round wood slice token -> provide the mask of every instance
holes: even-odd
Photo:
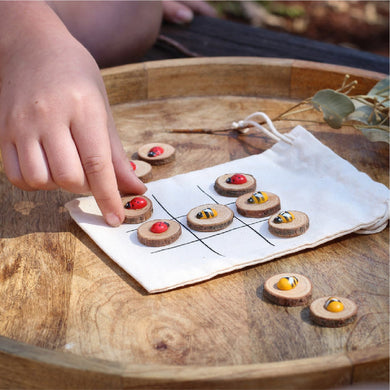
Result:
[[[204,204],[191,209],[187,215],[187,221],[188,227],[194,230],[204,232],[211,232],[220,230],[225,228],[231,224],[234,215],[232,210],[228,207],[223,205],[217,204]]]
[[[281,273],[283,274],[278,274],[271,277],[265,282],[264,287],[263,294],[270,302],[283,306],[297,306],[306,305],[311,298],[312,292],[312,285],[309,279],[302,275],[294,273]],[[285,279],[282,285],[291,284],[291,289],[284,290],[278,287],[278,284],[281,279]]]
[[[231,174],[225,174],[217,178],[215,182],[214,187],[217,193],[223,196],[233,197],[237,197],[250,192],[254,192],[256,188],[256,179],[252,175],[239,173]]]
[[[141,223],[149,219],[153,212],[153,208],[151,200],[145,196],[137,195],[127,196],[122,197],[122,203],[124,207],[124,211],[125,217],[124,223],[135,224]]]
[[[141,146],[138,150],[138,158],[153,165],[162,165],[170,162],[175,159],[175,148],[171,145],[163,143],[151,143]]]
[[[355,321],[357,316],[357,305],[352,301],[346,298],[342,297],[322,297],[312,302],[310,306],[310,316],[313,322],[321,326],[330,327],[338,327],[345,326]],[[334,298],[342,303],[343,307],[342,311],[334,312],[330,311],[326,308],[326,304],[328,300]]]
[[[278,212],[280,209],[280,200],[278,196],[270,192],[260,191],[257,192],[244,194],[237,198],[236,202],[237,212],[246,217],[261,218],[266,217]]]
[[[309,220],[308,216],[304,213],[300,211],[293,210],[289,210],[274,214],[269,218],[268,223],[269,231],[273,234],[277,236],[286,238],[295,237],[305,233],[309,226]],[[276,220],[280,221],[282,222],[277,223]]]
[[[158,219],[145,222],[137,229],[137,235],[139,242],[144,245],[152,247],[165,246],[171,244],[179,238],[181,234],[181,225],[177,222],[173,220]]]
[[[131,160],[130,163],[137,177],[144,182],[150,181],[152,178],[152,166],[148,162],[140,160]]]

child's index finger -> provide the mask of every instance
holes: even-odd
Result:
[[[108,132],[106,110],[98,102],[94,108],[90,106],[84,108],[83,113],[74,119],[71,124],[71,130],[74,141],[76,145],[81,163],[91,191],[107,223],[112,226],[118,226],[124,221],[124,213],[112,159],[110,138]]]
[[[124,213],[113,166],[110,158],[96,155],[89,155],[81,159],[89,185],[91,191],[107,223],[112,226],[118,226],[124,221]]]

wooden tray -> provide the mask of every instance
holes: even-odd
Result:
[[[0,383],[3,388],[92,388],[96,389],[155,388],[253,388],[260,389],[325,388],[359,382],[388,381],[389,308],[388,229],[375,235],[349,235],[319,247],[226,275],[193,286],[150,296],[129,276],[103,253],[72,221],[63,205],[75,195],[60,191],[27,193],[12,187],[1,172],[0,176],[1,202],[0,271],[1,310],[0,331]],[[141,144],[154,140],[173,144],[177,149],[177,161],[171,164],[153,168],[154,180],[262,152],[274,143],[265,136],[257,133],[247,135],[225,134],[176,134],[169,131],[175,128],[221,128],[255,111],[264,111],[272,118],[301,99],[311,96],[321,88],[339,88],[346,72],[359,81],[356,93],[368,91],[383,75],[361,70],[290,60],[251,58],[202,58],[144,63],[104,70],[104,76],[118,129],[130,158]],[[264,301],[262,292],[264,280],[281,271],[305,274],[313,282],[313,299],[332,294],[350,297],[359,307],[357,322],[344,328],[330,329],[312,325],[307,307],[282,308]],[[300,122],[322,142],[377,181],[388,185],[388,147],[384,143],[370,143],[356,130],[350,127],[335,130],[323,124]],[[281,132],[288,131],[299,122],[286,121],[275,124]],[[304,119],[321,120],[320,113],[308,113]]]

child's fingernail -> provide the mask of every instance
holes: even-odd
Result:
[[[193,13],[190,9],[186,8],[182,8],[177,11],[175,15],[175,22],[179,24],[184,23],[188,23],[192,21],[193,17]]]
[[[119,217],[115,214],[114,213],[110,213],[106,215],[106,222],[111,226],[116,227],[121,225],[121,221]]]

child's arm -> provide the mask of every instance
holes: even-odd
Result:
[[[118,137],[108,103],[104,85],[96,62],[81,44],[73,38],[55,14],[44,2],[0,2],[0,145],[5,173],[11,182],[22,189],[29,190],[62,188],[75,193],[92,192],[108,224],[116,226],[123,221],[124,214],[118,189],[131,193],[143,193],[146,188],[133,174]]]

